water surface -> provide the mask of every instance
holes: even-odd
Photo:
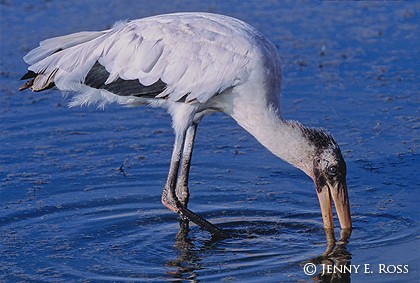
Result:
[[[412,2],[316,2],[312,3],[243,1],[186,1],[170,3],[166,1],[111,1],[105,6],[102,1],[19,1],[1,1],[0,6],[0,181],[0,280],[7,282],[166,282],[311,282],[332,278],[319,275],[325,263],[356,265],[369,264],[373,273],[361,271],[342,275],[342,281],[413,282],[419,279],[418,192],[419,140],[418,45],[419,4]],[[161,206],[160,197],[167,173],[173,139],[169,116],[160,109],[108,107],[104,111],[93,108],[66,108],[68,101],[56,90],[39,93],[18,93],[19,79],[25,72],[26,66],[21,58],[42,39],[83,30],[101,30],[109,27],[116,21],[175,11],[208,11],[234,16],[253,24],[275,43],[284,62],[284,78],[282,92],[282,108],[285,118],[298,120],[305,124],[327,128],[340,144],[347,162],[349,191],[354,230],[347,243],[339,243],[337,257],[321,258],[327,245],[314,186],[307,176],[272,155],[228,117],[218,114],[205,118],[199,127],[192,165],[190,208],[221,227],[240,236],[215,242],[194,224],[186,238],[175,238],[178,231],[177,216]],[[390,266],[408,265],[408,273],[396,274],[379,273],[379,264]],[[304,274],[305,263],[316,263],[317,271],[312,277]]]

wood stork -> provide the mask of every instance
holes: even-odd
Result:
[[[31,66],[21,79],[29,79],[19,90],[30,88],[35,93],[55,86],[60,90],[76,93],[69,106],[97,104],[99,108],[113,102],[129,106],[146,105],[165,108],[171,115],[175,138],[169,172],[162,196],[162,202],[166,207],[180,215],[182,225],[188,228],[188,219],[219,237],[225,237],[226,233],[187,208],[189,198],[188,179],[192,152],[197,125],[205,114],[219,110],[230,116],[271,152],[304,172],[313,179],[320,204],[325,229],[333,229],[332,197],[342,229],[351,229],[351,220],[346,182],[346,166],[338,145],[330,135],[321,129],[306,127],[297,122],[285,120],[281,117],[279,97],[281,78],[281,63],[275,47],[269,40],[251,26],[237,19],[226,16],[206,13],[175,13],[116,23],[111,29],[95,32],[81,32],[42,41],[39,46],[28,53],[23,60]]]

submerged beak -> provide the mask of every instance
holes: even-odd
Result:
[[[342,229],[351,229],[352,226],[347,188],[345,180],[342,180],[336,187],[330,188],[327,184],[322,187],[317,187],[317,193],[320,204],[324,226],[324,229],[332,229],[334,228],[332,212],[332,203],[331,199],[333,199],[340,224]]]

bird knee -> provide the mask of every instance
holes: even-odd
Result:
[[[170,210],[177,213],[179,212],[179,210],[176,206],[174,201],[171,197],[170,199],[165,189],[162,195],[161,200],[162,204]]]

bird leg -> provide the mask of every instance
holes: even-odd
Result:
[[[179,210],[178,206],[182,205],[176,195],[175,189],[176,187],[176,181],[178,173],[179,165],[182,152],[183,141],[185,134],[179,136],[177,133],[175,141],[171,160],[169,172],[162,196],[162,203],[169,209],[179,214]],[[176,204],[179,203],[179,205]]]
[[[191,161],[195,137],[198,124],[194,123],[188,128],[186,135],[182,155],[181,165],[179,169],[179,173],[177,181],[176,190],[176,195],[179,200],[186,209],[188,204],[189,198],[189,192],[188,183],[190,168]],[[181,215],[180,220],[180,228],[188,230],[189,224],[189,219]]]
[[[180,133],[176,133],[176,137],[173,150],[169,172],[167,180],[162,196],[162,203],[168,208],[176,213],[180,214],[181,218],[186,218],[188,219],[209,232],[214,236],[218,238],[226,238],[227,234],[222,230],[216,226],[212,224],[203,218],[185,207],[178,198],[176,192],[176,185],[178,174],[180,162],[186,136],[186,130]],[[195,129],[190,130],[195,132]],[[184,200],[188,200],[185,197]]]

